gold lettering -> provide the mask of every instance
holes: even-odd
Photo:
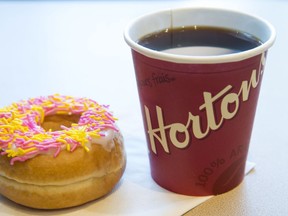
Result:
[[[226,119],[232,119],[236,114],[238,110],[239,106],[239,99],[237,94],[235,93],[231,93],[227,95],[223,98],[223,99],[221,103],[221,113],[223,118]],[[232,104],[230,103],[235,103],[235,108],[233,112],[230,112],[229,109],[229,104]]]
[[[162,110],[160,107],[156,106],[156,110],[158,123],[158,129],[153,129],[152,126],[150,114],[149,110],[145,105],[145,112],[147,125],[150,142],[151,147],[152,151],[156,154],[156,147],[154,139],[155,138],[159,141],[163,148],[165,152],[169,153],[169,150],[165,133],[164,121],[163,120]],[[160,132],[160,136],[159,136],[155,133]]]
[[[194,135],[198,139],[204,138],[209,134],[210,130],[215,130],[219,129],[222,124],[225,120],[232,119],[237,113],[239,109],[240,103],[240,98],[243,102],[248,101],[251,88],[256,88],[260,81],[260,76],[262,73],[261,69],[261,64],[263,65],[265,61],[265,57],[263,54],[260,63],[258,77],[257,74],[257,70],[252,70],[251,76],[249,82],[246,80],[242,81],[241,86],[238,93],[228,92],[232,89],[232,85],[228,85],[214,96],[209,92],[203,92],[204,103],[200,107],[199,105],[199,110],[205,110],[206,115],[207,119],[207,125],[206,129],[202,129],[201,119],[199,115],[193,115],[190,111],[188,114],[188,120],[186,125],[178,122],[167,125],[165,125],[163,117],[163,113],[161,107],[156,106],[156,111],[158,127],[154,128],[152,126],[150,112],[147,106],[144,106],[147,126],[147,132],[149,136],[150,143],[152,151],[157,154],[156,144],[155,141],[160,144],[165,152],[169,153],[170,151],[167,140],[166,134],[166,130],[170,130],[168,132],[171,143],[176,147],[181,149],[187,147],[191,143],[190,138]],[[221,113],[221,117],[217,123],[215,112],[214,112],[216,104],[215,102],[222,98],[220,107]],[[192,129],[191,135],[188,130],[188,129],[191,125]],[[179,134],[182,134],[182,140],[180,140]],[[233,109],[228,105],[234,104]]]
[[[241,87],[238,94],[239,97],[242,93],[242,101],[244,102],[248,100],[251,88],[251,86],[254,88],[256,88],[260,80],[260,74],[261,74],[259,71],[258,76],[257,78],[257,71],[254,69],[252,72],[251,77],[249,83],[249,85],[247,80],[243,81],[242,82]]]
[[[186,126],[180,123],[176,123],[169,125],[171,126],[169,135],[170,135],[171,142],[176,146],[174,147],[181,148],[185,148],[189,143],[189,134],[187,130]],[[177,137],[177,133],[183,133],[185,134],[185,138],[184,141],[180,142]]]
[[[189,125],[192,121],[192,132],[197,139],[200,139],[206,137],[210,130],[209,131],[209,127],[208,126],[205,132],[202,132],[201,127],[200,118],[199,116],[195,116],[190,112],[189,111],[189,116],[187,125],[187,129]]]
[[[213,97],[212,98],[212,94],[209,92],[205,92],[203,93],[204,99],[204,104],[199,107],[199,110],[206,109],[206,114],[207,118],[208,128],[214,130],[218,129],[222,124],[223,123],[223,119],[222,117],[218,123],[216,123],[216,122],[214,110],[213,103],[229,91],[232,87],[231,85],[228,85],[221,91]]]

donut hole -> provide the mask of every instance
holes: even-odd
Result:
[[[69,128],[74,123],[78,123],[81,115],[64,115],[54,114],[56,115],[51,115],[45,116],[44,120],[41,125],[42,128],[47,131],[51,130],[54,131],[58,131],[62,130],[61,126],[64,126]]]

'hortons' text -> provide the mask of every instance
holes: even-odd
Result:
[[[204,103],[199,106],[199,110],[203,111],[205,112],[207,121],[205,125],[207,125],[204,129],[200,127],[202,125],[200,116],[189,112],[187,115],[187,122],[183,123],[177,122],[170,124],[165,124],[163,114],[162,108],[158,106],[155,107],[157,119],[157,127],[153,128],[150,115],[150,111],[148,107],[144,106],[148,135],[152,151],[157,155],[156,143],[158,142],[162,147],[166,153],[170,153],[168,142],[168,138],[175,147],[182,149],[187,147],[190,143],[193,134],[196,139],[201,139],[207,136],[210,131],[214,131],[220,128],[224,121],[231,119],[236,115],[240,107],[240,101],[244,102],[248,100],[250,91],[256,88],[263,72],[263,68],[259,67],[259,74],[256,69],[252,70],[250,80],[243,80],[239,90],[237,93],[231,92],[234,86],[228,85],[214,95],[209,92],[203,92],[203,99]],[[214,111],[215,101],[220,101],[219,106],[221,116],[217,120]],[[185,136],[180,141],[177,135],[179,132]],[[262,57],[262,65],[264,65],[264,54]],[[233,105],[233,109],[228,105]],[[165,135],[168,134],[168,137]]]

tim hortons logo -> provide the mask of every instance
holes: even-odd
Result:
[[[156,105],[156,112],[158,127],[154,129],[152,126],[149,108],[144,105],[144,108],[147,126],[147,132],[149,136],[150,143],[153,153],[157,154],[155,139],[160,144],[166,153],[170,152],[167,140],[169,139],[174,146],[181,149],[187,147],[191,143],[190,140],[193,134],[195,138],[200,139],[204,138],[208,135],[210,131],[214,131],[220,128],[224,121],[234,118],[239,109],[240,101],[244,102],[249,99],[249,94],[252,88],[255,89],[258,85],[260,78],[263,73],[263,67],[265,63],[265,57],[263,53],[258,70],[259,72],[257,76],[257,69],[252,69],[250,80],[243,80],[238,93],[231,92],[233,85],[228,85],[214,95],[209,92],[203,92],[204,103],[199,106],[199,110],[204,111],[206,114],[207,127],[203,129],[201,127],[201,119],[199,115],[195,115],[190,112],[187,114],[188,118],[186,123],[177,122],[170,124],[165,124],[163,114],[162,108]],[[220,120],[216,120],[214,109],[214,101],[220,101]],[[176,137],[179,132],[185,137],[180,140]],[[229,104],[234,104],[233,109],[229,108]],[[168,137],[165,135],[168,134]]]

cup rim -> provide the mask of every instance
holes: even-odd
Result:
[[[196,63],[207,64],[220,63],[235,62],[247,59],[254,56],[261,54],[267,50],[272,46],[275,41],[276,37],[276,32],[273,26],[266,20],[258,16],[252,15],[245,12],[231,9],[214,7],[200,7],[193,6],[195,7],[187,7],[173,8],[161,10],[143,15],[131,21],[126,27],[124,31],[124,38],[126,42],[131,48],[131,49],[136,51],[147,57],[177,63]],[[130,33],[131,28],[139,21],[152,15],[168,12],[176,11],[180,11],[183,10],[211,10],[225,12],[229,12],[236,13],[240,15],[250,17],[259,21],[263,23],[270,31],[270,35],[269,39],[259,46],[245,51],[236,53],[219,55],[203,56],[197,56],[181,55],[161,52],[144,47],[140,45],[135,41],[131,38]]]

